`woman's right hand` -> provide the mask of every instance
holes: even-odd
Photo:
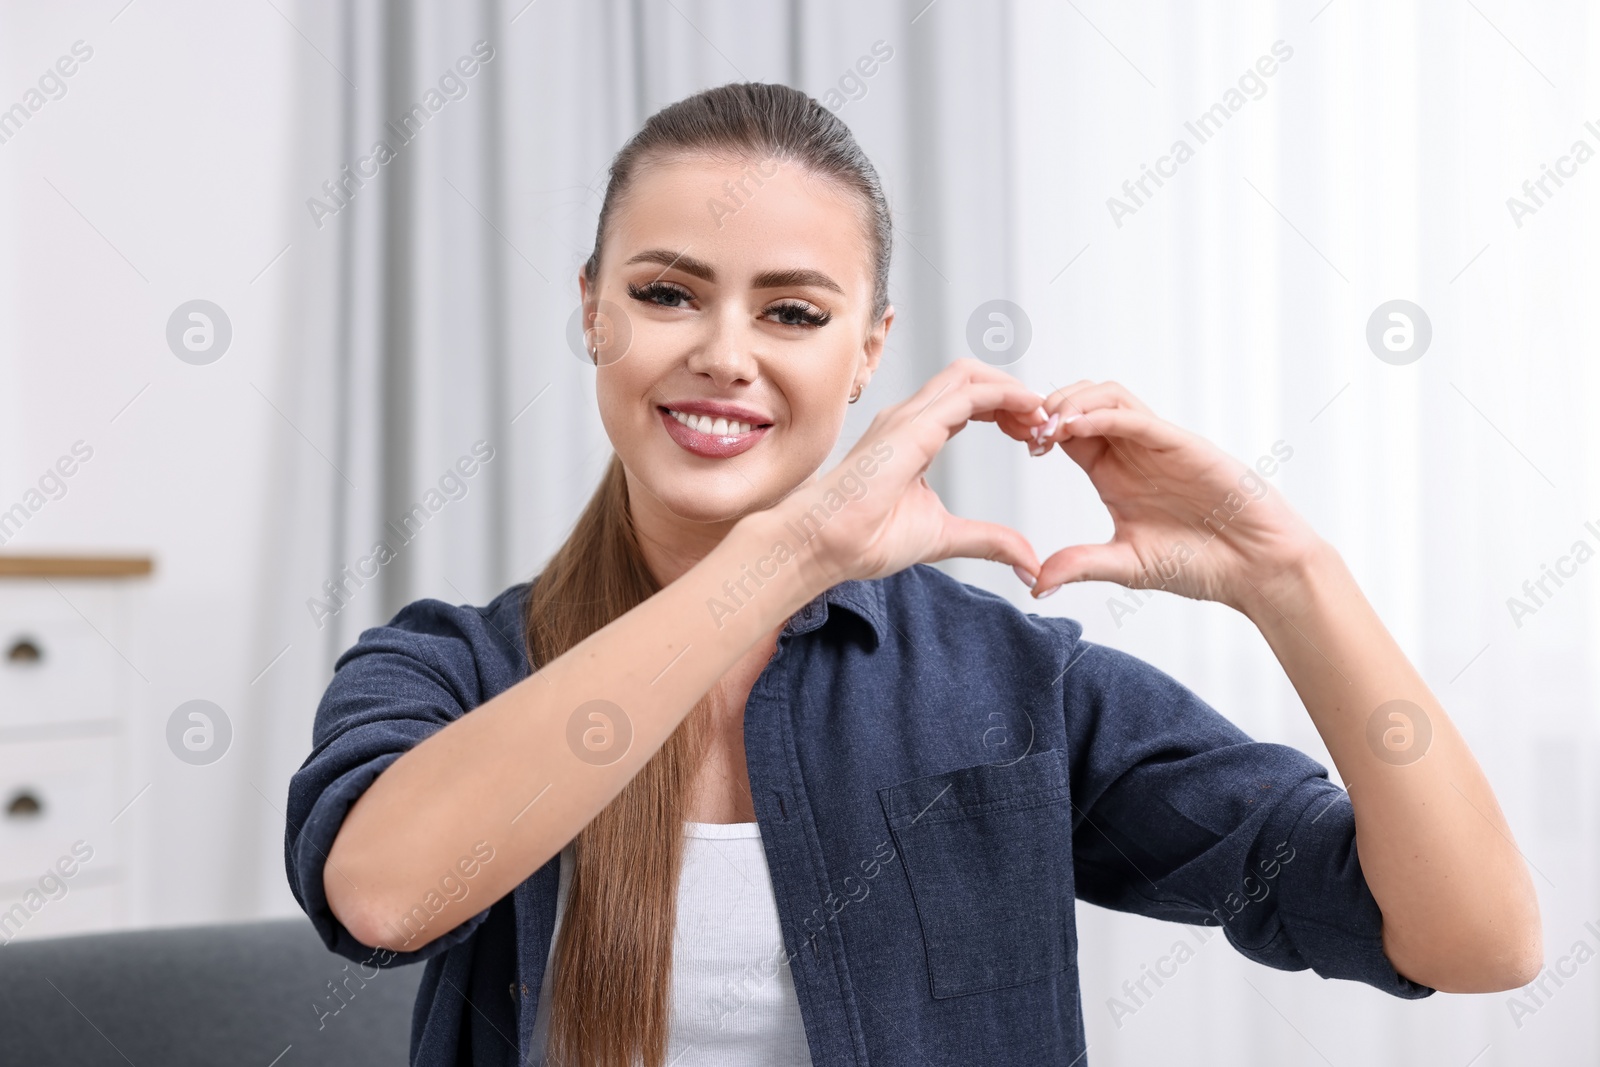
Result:
[[[1041,396],[996,367],[973,358],[962,358],[945,367],[907,400],[881,410],[858,442],[839,465],[806,481],[770,511],[783,523],[781,536],[788,540],[805,539],[798,552],[830,586],[844,580],[880,578],[915,564],[955,557],[983,558],[1008,563],[1034,577],[1041,567],[1032,545],[1018,532],[1003,525],[951,515],[923,476],[940,449],[971,420],[994,422],[1009,437],[1032,444],[1034,429],[1048,422]]]

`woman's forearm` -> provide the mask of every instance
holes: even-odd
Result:
[[[411,952],[475,915],[539,869],[599,813],[658,750],[701,697],[740,659],[826,586],[826,577],[806,558],[770,561],[783,516],[779,508],[742,519],[720,544],[674,582],[507,690],[429,736],[386,768],[351,807],[330,851],[323,881],[331,909],[359,941],[376,947]],[[408,929],[404,921],[463,857],[471,857],[481,841],[493,850],[493,862],[476,867],[468,895],[429,915],[422,930]],[[616,761],[582,757],[569,742],[569,722],[582,704],[605,700],[619,710],[582,723],[597,742],[617,743],[604,732],[624,719],[632,739]],[[710,602],[743,603],[730,615],[711,612]],[[764,570],[759,587],[748,576],[765,557]],[[725,582],[745,591],[730,599]]]
[[[1382,623],[1335,549],[1317,540],[1296,568],[1254,585],[1241,609],[1257,624],[1302,699],[1348,789],[1355,815],[1358,853],[1364,875],[1384,917],[1384,948],[1396,970],[1415,981],[1451,992],[1483,992],[1517,987],[1533,979],[1541,964],[1542,946],[1537,897],[1527,868],[1485,776],[1450,719]]]

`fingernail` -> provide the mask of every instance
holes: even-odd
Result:
[[[1047,417],[1047,413],[1043,407],[1040,406],[1035,409],[1036,416],[1041,420],[1045,420]]]
[[[1081,417],[1081,413],[1075,413],[1061,420],[1061,425],[1066,425],[1076,420]]]
[[[1058,412],[1051,415],[1041,431],[1041,436],[1047,436],[1054,432],[1060,423],[1060,416]]]
[[[1061,586],[1059,583],[1051,586],[1035,595],[1035,599],[1042,599],[1051,595],[1059,589]]]
[[[1034,583],[1034,578],[1025,570],[1019,565],[1013,564],[1013,571],[1023,583],[1031,588]]]
[[[1030,455],[1037,457],[1046,454],[1054,446],[1050,443],[1040,441],[1029,447]]]

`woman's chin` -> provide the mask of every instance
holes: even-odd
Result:
[[[732,474],[732,484],[721,478],[703,476],[684,480],[676,480],[669,486],[655,486],[655,495],[672,514],[685,521],[708,524],[729,523],[770,506],[770,502],[752,489],[751,484],[738,474]]]
[[[709,524],[732,523],[746,515],[764,509],[762,505],[747,494],[743,499],[724,501],[708,501],[703,498],[690,498],[669,499],[666,503],[670,511],[679,518],[691,522]]]
[[[765,462],[744,462],[724,460],[708,466],[705,461],[679,455],[667,457],[651,454],[639,457],[642,465],[628,468],[635,487],[654,501],[654,506],[683,521],[707,524],[725,524],[774,506],[793,490],[796,472],[787,468],[777,469]]]

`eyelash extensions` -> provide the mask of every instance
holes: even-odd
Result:
[[[815,311],[806,304],[793,301],[783,301],[771,306],[767,311],[792,314],[798,317],[799,321],[782,322],[783,325],[811,328],[819,328],[831,321],[831,313]],[[627,290],[631,297],[642,302],[655,303],[658,296],[671,295],[688,298],[687,292],[674,284],[660,281],[655,281],[643,286],[628,283]],[[664,307],[676,305],[657,304]]]

